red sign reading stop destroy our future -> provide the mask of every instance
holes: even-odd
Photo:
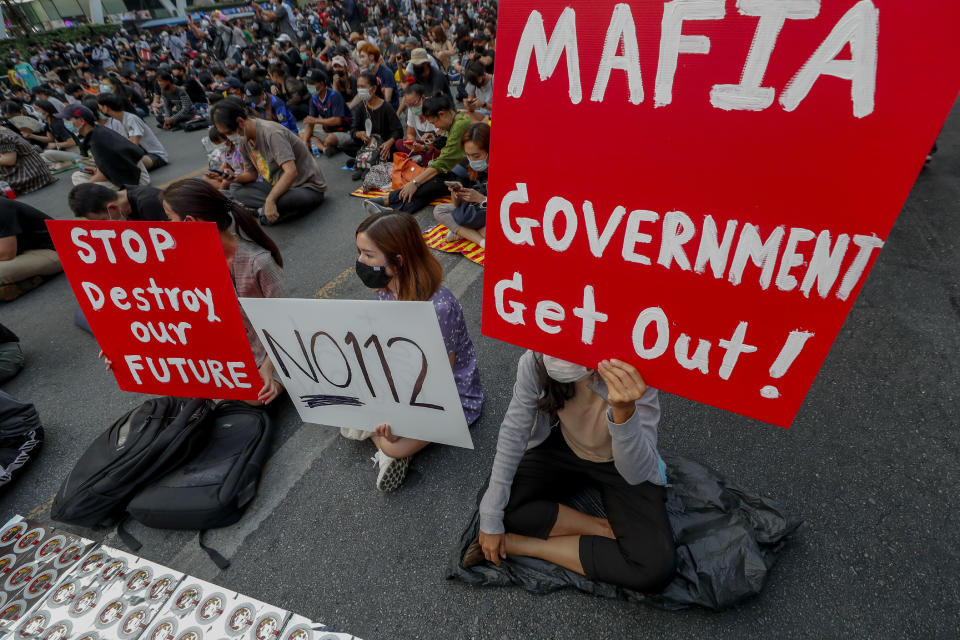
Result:
[[[484,334],[592,367],[606,357],[634,363],[651,386],[785,427],[789,426],[865,280],[958,93],[960,3],[955,0],[651,0],[626,2],[501,0],[499,15],[491,153],[483,328]]]
[[[247,338],[234,287],[230,278],[216,224],[203,222],[131,222],[47,221],[47,225],[66,274],[83,313],[106,357],[112,361],[112,370],[121,389],[141,393],[217,399],[255,400],[262,385]]]

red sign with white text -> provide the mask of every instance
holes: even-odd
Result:
[[[83,313],[106,357],[112,361],[112,370],[121,389],[140,393],[218,399],[256,400],[262,383],[247,339],[234,286],[230,278],[216,224],[203,222],[128,222],[60,221],[46,222],[57,252]]]
[[[483,334],[592,367],[606,357],[632,362],[651,386],[784,427],[792,422],[906,199],[960,88],[960,3],[955,0],[655,0],[623,2],[502,0],[499,7],[483,325]]]

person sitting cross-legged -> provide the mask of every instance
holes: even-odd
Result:
[[[227,98],[216,103],[209,114],[213,124],[221,134],[227,136],[240,151],[243,159],[243,171],[236,176],[218,177],[209,174],[205,179],[220,190],[229,190],[232,183],[241,185],[232,194],[234,198],[249,208],[259,213],[261,224],[272,224],[286,218],[309,213],[322,204],[326,187],[326,180],[322,171],[302,140],[281,124],[257,118],[246,109],[242,102],[234,98]]]
[[[21,201],[0,198],[0,300],[8,301],[16,298],[39,285],[48,277],[61,272],[62,268],[51,238],[45,224],[51,217]]]

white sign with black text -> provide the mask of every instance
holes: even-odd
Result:
[[[369,430],[387,422],[395,435],[466,448],[473,447],[433,304],[422,302],[242,298],[241,303],[275,367],[277,379],[284,385],[305,422]]]

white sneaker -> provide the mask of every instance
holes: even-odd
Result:
[[[355,428],[340,428],[340,433],[342,437],[349,439],[361,441],[368,439],[375,433],[372,431],[367,431]]]
[[[377,490],[384,492],[392,492],[399,488],[405,478],[409,466],[410,456],[398,459],[391,458],[379,450],[372,459],[379,467],[376,483]]]
[[[448,243],[454,243],[460,240],[460,237],[455,231],[449,230],[445,237],[445,241]]]

